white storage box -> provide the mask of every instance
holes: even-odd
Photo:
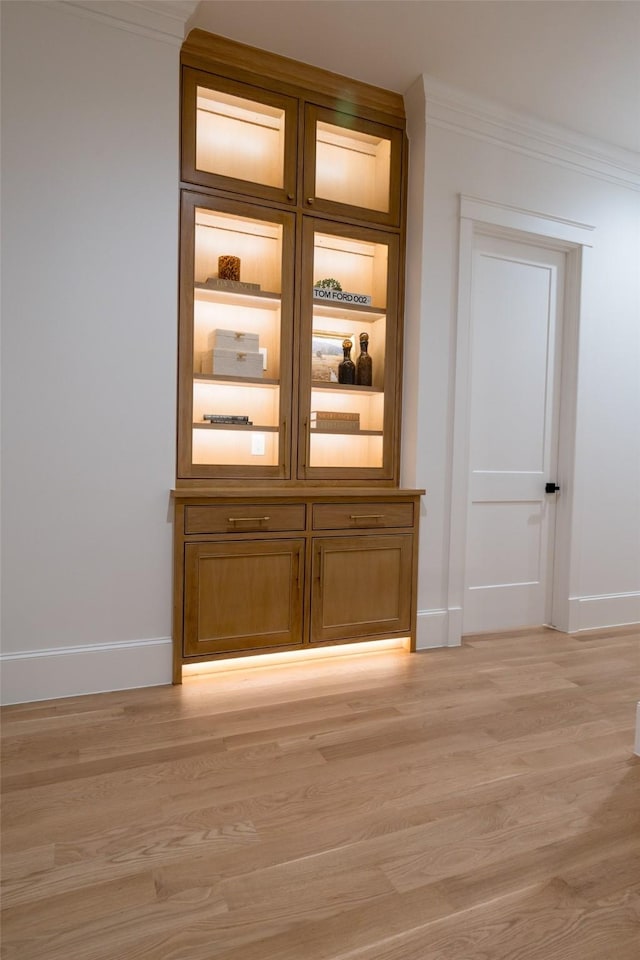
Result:
[[[208,345],[210,349],[218,349],[258,353],[259,347],[259,334],[222,329],[215,329],[210,333]]]
[[[255,379],[263,379],[263,358],[260,353],[236,349],[216,349],[205,351],[202,360],[202,373],[209,373],[221,376],[243,377]]]

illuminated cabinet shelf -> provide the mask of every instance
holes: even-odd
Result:
[[[371,479],[394,476],[393,447],[398,381],[398,307],[399,239],[397,235],[368,227],[349,225],[308,216],[303,223],[302,295],[300,337],[301,348],[299,426],[300,475],[309,480],[331,479],[339,481],[354,475]],[[365,385],[355,384],[339,383],[344,343],[352,343],[351,357],[357,363],[360,334],[366,334],[371,365],[371,382]],[[338,281],[343,289],[331,294],[340,297],[359,297],[370,301],[365,305],[339,301],[330,304],[317,299],[319,291],[313,286],[324,278]],[[313,430],[313,417],[335,418],[333,429]],[[359,429],[344,432],[339,429],[339,419],[350,419]],[[311,355],[311,364],[303,362]]]
[[[420,491],[399,489],[407,145],[403,99],[397,94],[197,30],[190,33],[181,51],[181,203],[177,474],[175,501],[174,681],[179,682],[183,665],[223,656],[393,636],[415,637],[417,541]]]

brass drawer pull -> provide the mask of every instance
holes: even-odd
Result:
[[[228,523],[247,522],[258,523],[268,521],[272,518],[269,516],[265,516],[261,517],[228,517]]]
[[[350,519],[354,521],[358,520],[371,519],[378,519],[383,520],[385,515],[377,514],[372,515],[350,515]]]

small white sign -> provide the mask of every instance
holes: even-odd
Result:
[[[366,306],[371,305],[371,296],[344,291],[340,291],[327,287],[313,287],[313,299],[328,302],[334,302],[355,305],[359,305]]]

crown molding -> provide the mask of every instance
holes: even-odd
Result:
[[[588,137],[563,127],[545,122],[531,115],[514,111],[494,101],[484,99],[448,85],[428,75],[422,75],[427,124],[450,130],[488,142],[595,177],[640,191],[640,154]]]
[[[198,5],[197,0],[53,0],[54,5],[68,13],[97,20],[110,26],[128,31],[179,47],[184,39],[186,23]]]

